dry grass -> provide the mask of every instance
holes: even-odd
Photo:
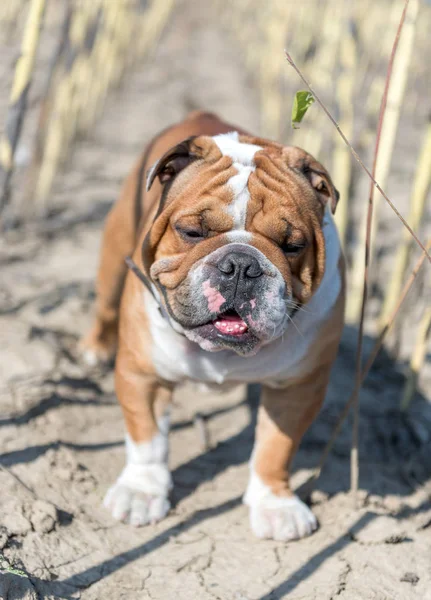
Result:
[[[49,42],[52,47],[48,74],[40,102],[37,132],[27,184],[27,193],[20,207],[20,217],[42,216],[50,211],[49,197],[56,174],[67,161],[74,141],[77,137],[88,133],[101,113],[109,91],[120,83],[121,79],[134,64],[145,57],[156,44],[174,5],[174,0],[142,2],[138,0],[74,0],[70,2],[48,3],[44,21],[45,35],[38,36],[45,2],[41,0],[15,0],[0,10],[0,28],[6,33],[14,30],[16,36],[23,14],[28,13],[28,21],[23,37],[23,46],[29,37],[32,45],[25,55],[25,79],[19,70],[23,59],[17,64],[15,81],[24,82],[21,86],[27,94],[32,79],[33,63],[39,41],[41,46]],[[14,154],[19,138],[19,131],[12,141],[6,135],[0,156],[0,164],[9,177],[13,169]],[[14,108],[17,102],[14,83],[8,120],[15,118]],[[21,121],[25,117],[26,106],[22,107]],[[48,39],[48,33],[56,38],[54,42]]]
[[[212,0],[219,8],[220,20],[236,39],[245,64],[259,91],[262,134],[291,144],[302,146],[322,160],[330,168],[342,198],[336,218],[350,268],[350,276],[347,321],[355,326],[359,320],[364,270],[365,227],[352,231],[351,214],[360,212],[366,222],[366,197],[355,207],[350,200],[359,180],[350,152],[323,113],[314,106],[298,130],[291,130],[289,116],[293,95],[302,86],[287,65],[283,51],[285,47],[322,97],[345,135],[369,162],[374,141],[378,110],[385,83],[382,73],[389,59],[397,26],[404,4],[403,0],[363,1],[359,3],[328,0],[324,5],[318,0],[300,4],[278,0],[263,3],[259,0]],[[176,0],[91,0],[49,3],[44,14],[44,0],[16,0],[0,6],[0,30],[5,36],[22,35],[22,55],[16,65],[6,129],[0,147],[0,209],[9,203],[21,218],[42,217],[51,209],[49,199],[56,175],[67,162],[76,139],[90,132],[102,110],[109,92],[118,85],[133,65],[151,52],[171,14]],[[382,129],[375,178],[383,190],[390,184],[393,154],[403,113],[411,119],[418,118],[412,97],[418,103],[422,100],[418,93],[424,66],[415,57],[429,56],[429,24],[431,20],[431,6],[411,0],[394,63]],[[14,169],[14,160],[27,107],[27,100],[38,50],[50,47],[49,67],[38,103],[37,133],[28,170],[26,190],[21,199],[9,195],[9,185]],[[430,329],[429,287],[422,285],[422,297],[416,299],[415,307],[402,312],[402,326],[415,330],[416,343],[405,348],[403,357],[410,360],[409,374],[401,404],[404,411],[409,405],[426,355]],[[388,280],[383,300],[376,300],[374,314],[365,323],[370,332],[388,331],[386,325],[395,308],[413,257],[412,237],[404,230],[397,246],[391,247],[393,271]],[[431,129],[428,125],[421,147],[406,220],[422,240],[425,236],[425,207],[430,184]],[[384,218],[377,193],[370,253],[379,267],[379,233]],[[370,284],[378,283],[371,270]]]
[[[352,325],[358,324],[364,273],[363,261],[365,241],[366,196],[360,206],[351,206],[351,199],[360,180],[355,170],[350,152],[317,105],[310,110],[299,130],[290,130],[289,117],[294,92],[305,87],[280,58],[281,48],[286,48],[313,87],[321,96],[346,136],[367,162],[371,161],[379,106],[385,83],[382,73],[388,61],[405,0],[374,2],[367,0],[361,3],[330,1],[322,8],[318,0],[313,0],[301,5],[291,2],[268,2],[263,11],[258,0],[244,0],[228,5],[221,0],[218,4],[226,26],[237,40],[245,62],[261,93],[263,134],[277,138],[289,144],[303,146],[332,169],[334,181],[341,194],[340,209],[336,217],[348,261],[349,273],[347,320]],[[375,178],[384,191],[390,182],[393,152],[396,145],[401,115],[406,113],[411,120],[417,117],[411,103],[412,89],[418,89],[423,72],[420,58],[429,55],[429,45],[426,30],[431,18],[431,6],[410,0],[406,18],[395,59],[381,135],[381,143]],[[408,231],[401,232],[398,247],[391,248],[391,253],[396,255],[388,285],[376,281],[380,249],[377,233],[387,216],[380,207],[380,194],[377,193],[371,241],[371,253],[374,258],[370,276],[370,288],[378,282],[387,296],[384,302],[373,298],[373,315],[366,320],[366,330],[375,334],[387,320],[398,300],[402,285],[411,267],[412,249],[415,245]],[[423,220],[429,186],[429,134],[427,132],[417,164],[417,174],[412,190],[407,221],[421,240],[425,237],[426,225]],[[402,326],[410,330],[417,317],[418,305],[425,308],[429,287],[422,285],[422,297],[401,312]],[[360,210],[364,225],[358,230],[351,230],[351,215]],[[415,351],[410,344],[401,354],[406,359]],[[423,347],[423,336],[418,332],[418,346]]]

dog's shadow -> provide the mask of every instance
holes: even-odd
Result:
[[[219,442],[211,448],[173,470],[172,474],[174,482],[172,498],[173,507],[189,496],[203,483],[212,480],[218,475],[230,467],[243,464],[249,460],[252,449],[258,409],[260,392],[260,386],[255,384],[247,386],[245,398],[231,407],[211,412],[203,416],[204,420],[209,420],[223,412],[235,410],[243,404],[249,408],[249,417],[248,424],[240,431],[225,440]],[[176,424],[174,423],[172,429],[176,430]]]
[[[431,404],[421,392],[417,391],[410,410],[404,415],[398,408],[405,379],[402,369],[403,365],[393,359],[386,350],[382,349],[363,387],[360,397],[360,426],[361,488],[372,494],[388,494],[409,495],[412,490],[412,481],[419,487],[431,478],[431,470],[425,457],[431,438]],[[176,504],[192,493],[203,483],[212,479],[229,467],[242,464],[248,461],[252,450],[260,390],[259,385],[249,385],[243,403],[248,406],[250,413],[249,423],[239,432],[174,470],[173,474],[175,485],[172,501]],[[334,366],[325,404],[318,417],[304,437],[293,466],[294,471],[314,468],[318,462],[344,405],[348,399],[354,386],[355,368],[356,329],[346,327],[337,360]],[[351,415],[346,421],[334,445],[326,466],[315,486],[330,496],[349,489],[349,468],[352,420]],[[365,351],[373,346],[374,339],[366,335],[364,342]],[[212,413],[205,418],[212,418]]]

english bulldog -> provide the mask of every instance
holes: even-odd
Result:
[[[289,481],[289,468],[302,437],[322,405],[343,326],[344,302],[344,262],[333,217],[339,196],[326,169],[304,150],[255,137],[206,112],[194,112],[186,119],[155,137],[128,178],[106,221],[97,281],[96,322],[82,344],[88,362],[108,360],[117,352],[115,371],[116,390],[126,424],[126,465],[104,500],[114,518],[139,526],[160,520],[169,512],[172,481],[168,465],[169,407],[175,385],[188,380],[212,384],[260,382],[262,389],[255,442],[250,461],[250,478],[243,500],[249,508],[251,528],[256,537],[290,541],[311,534],[318,526],[312,511],[293,493]]]

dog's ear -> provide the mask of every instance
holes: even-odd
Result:
[[[335,187],[329,174],[322,164],[315,159],[309,154],[297,147],[286,147],[283,152],[287,159],[288,166],[296,169],[304,175],[316,192],[319,202],[325,207],[329,202],[332,213],[335,213],[336,208],[339,198],[339,192]]]
[[[330,202],[331,211],[334,215],[339,198],[339,192],[335,187],[330,176],[324,167],[318,161],[312,161],[309,166],[306,166],[302,171],[305,176],[310,182],[313,188],[316,190],[319,201],[325,206]]]
[[[146,188],[148,192],[157,176],[162,184],[171,180],[181,171],[199,157],[192,151],[192,143],[196,136],[192,136],[181,142],[169,150],[151,167],[147,173]]]

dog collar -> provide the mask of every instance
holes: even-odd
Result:
[[[130,256],[125,257],[125,262],[127,266],[138,278],[144,285],[149,292],[156,303],[160,314],[169,324],[174,331],[180,335],[184,335],[183,333],[177,330],[174,326],[170,317],[155,291],[155,287],[153,282],[145,274],[133,260]]]

